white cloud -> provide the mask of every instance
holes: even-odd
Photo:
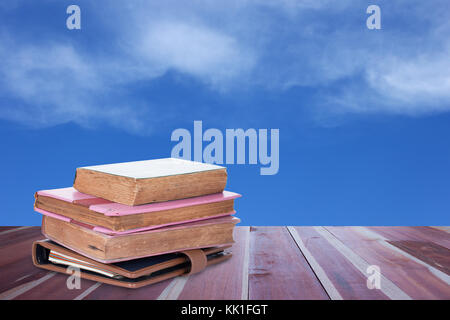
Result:
[[[3,39],[4,46],[0,52],[0,58],[3,63],[0,69],[1,79],[1,86],[0,93],[3,97],[0,116],[6,119],[16,121],[34,127],[45,127],[72,121],[84,126],[92,126],[99,122],[106,122],[114,125],[121,118],[120,124],[126,127],[129,131],[138,132],[143,128],[139,120],[145,109],[122,104],[115,105],[114,99],[100,99],[104,95],[114,95],[114,87],[119,80],[114,79],[124,71],[112,67],[104,68],[78,53],[71,45],[54,43],[48,43],[36,46],[20,46],[10,41]]]
[[[395,103],[393,109],[397,109],[404,108],[404,112],[417,111],[417,112],[436,111],[450,109],[450,52],[441,52],[443,53],[432,54],[417,57],[407,60],[402,60],[395,57],[390,58],[385,61],[380,61],[379,65],[374,68],[368,70],[368,81],[371,87],[372,87],[383,96],[390,97]]]
[[[103,123],[119,127],[132,132],[145,133],[150,132],[157,119],[164,119],[172,116],[164,110],[166,106],[154,105],[152,101],[139,99],[133,95],[133,89],[123,89],[139,81],[152,81],[172,70],[186,74],[202,82],[213,90],[222,90],[234,85],[232,80],[242,76],[251,70],[255,58],[249,49],[245,48],[232,36],[205,25],[191,21],[154,20],[144,16],[145,23],[139,25],[140,10],[131,12],[134,17],[131,28],[121,28],[116,25],[111,29],[111,43],[106,45],[112,52],[91,53],[90,49],[83,46],[74,46],[68,37],[57,37],[28,43],[12,37],[12,33],[4,32],[0,40],[0,73],[1,77],[0,98],[0,118],[16,121],[34,127],[44,127],[72,121],[83,126],[93,127]]]
[[[142,34],[139,49],[144,59],[153,65],[157,65],[164,69],[173,69],[196,76],[214,85],[222,85],[250,70],[254,64],[255,58],[248,49],[243,48],[236,39],[232,37],[207,27],[173,21],[163,21],[161,22],[152,22]]]
[[[205,1],[181,2],[177,1],[155,2],[144,1],[96,3],[79,1],[83,12],[89,9],[91,19],[96,16],[97,29],[104,30],[107,40],[99,38],[99,44],[90,41],[90,47],[76,46],[66,34],[44,34],[39,39],[22,38],[12,29],[5,28],[0,39],[0,98],[0,117],[34,126],[47,126],[72,121],[84,126],[95,126],[101,123],[127,128],[133,132],[142,132],[152,127],[151,119],[172,116],[161,111],[167,106],[155,105],[150,98],[143,99],[133,93],[133,85],[138,82],[152,81],[172,70],[196,79],[210,90],[232,95],[235,90],[262,88],[282,94],[288,89],[307,87],[317,91],[314,108],[321,114],[376,113],[415,115],[450,111],[449,14],[438,6],[420,2],[387,2],[382,4],[382,31],[368,31],[365,26],[365,4],[355,5],[348,1],[265,1],[259,0],[211,2]],[[27,3],[18,1],[13,8],[8,8],[8,14],[20,14]]]
[[[399,29],[385,30],[382,39],[366,47],[362,47],[359,53],[337,61],[347,62],[353,67],[353,71],[342,75],[340,79],[345,79],[352,76],[360,77],[360,81],[350,81],[340,86],[338,92],[324,96],[323,104],[328,113],[390,114],[416,116],[446,112],[450,111],[450,46],[450,39],[446,36],[450,31],[450,23],[440,14],[431,17],[420,6],[415,13],[414,9],[410,18],[417,17],[417,30],[409,32],[400,25]],[[338,42],[337,46],[332,46],[333,50],[338,50],[338,45],[344,48],[344,52],[351,47]]]

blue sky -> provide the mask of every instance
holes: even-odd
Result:
[[[447,1],[264,1],[260,0],[222,1],[33,1],[14,0],[0,4],[0,142],[3,152],[1,163],[3,213],[0,219],[1,225],[38,225],[40,216],[32,210],[34,192],[41,189],[64,187],[72,185],[75,168],[79,166],[167,157],[174,145],[170,140],[171,132],[177,128],[193,129],[193,120],[202,120],[204,128],[257,128],[280,128],[280,172],[273,176],[259,176],[259,165],[230,165],[228,189],[244,194],[235,204],[243,225],[449,225],[450,199],[450,58],[450,15]],[[66,9],[72,3],[81,7],[82,30],[67,30]],[[368,30],[366,9],[372,3],[381,7],[381,30]]]

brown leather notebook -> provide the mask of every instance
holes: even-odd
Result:
[[[69,266],[76,267],[80,270],[80,277],[86,279],[118,286],[130,288],[137,288],[155,283],[178,276],[196,273],[201,271],[206,267],[226,260],[231,257],[231,253],[227,249],[231,246],[189,250],[180,252],[161,255],[108,264],[101,263],[76,253],[47,239],[45,240],[34,241],[32,249],[32,257],[34,266],[52,271],[69,274],[67,271]]]

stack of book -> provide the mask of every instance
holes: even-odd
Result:
[[[178,275],[198,272],[207,266],[231,258],[229,248],[233,242],[233,230],[239,219],[235,217],[234,201],[240,194],[224,190],[227,180],[226,168],[220,166],[171,158],[77,168],[73,187],[40,191],[35,194],[35,210],[43,215],[42,232],[47,239],[33,243],[33,261],[36,266],[54,271],[65,272],[69,266],[79,268],[82,277],[121,286],[134,288],[164,280]]]

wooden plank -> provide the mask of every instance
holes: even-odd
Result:
[[[48,272],[35,267],[32,263],[31,255],[32,245],[33,241],[44,238],[43,237],[38,229],[19,230],[15,233],[19,242],[11,243],[7,246],[0,246],[0,292],[4,292],[27,282],[36,280]],[[22,232],[22,236],[18,234]]]
[[[19,295],[13,299],[20,300],[51,300],[55,299],[60,300],[71,300],[76,298],[96,282],[88,280],[80,279],[80,289],[68,289],[66,282],[69,276],[65,274],[60,273],[56,273],[53,277],[38,285],[33,287]]]
[[[327,230],[323,227],[314,227],[315,230],[320,234],[333,246],[349,260],[361,273],[366,274],[372,266],[360,256],[347,246],[334,236]],[[396,300],[410,300],[411,298],[391,281],[382,274],[380,274],[380,283],[381,285],[379,289],[387,296],[391,299]]]
[[[176,297],[182,299],[239,299],[248,297],[252,299],[327,299],[328,295],[334,298],[355,299],[379,299],[402,296],[397,289],[408,297],[419,299],[450,299],[449,272],[449,234],[443,230],[430,227],[339,227],[318,228],[295,227],[295,233],[282,227],[255,227],[245,237],[245,227],[237,227],[236,244],[233,248],[233,258],[226,262],[213,266],[196,275],[181,277],[138,289],[127,289],[94,282],[82,279],[81,290],[69,290],[66,286],[67,275],[56,274],[34,267],[31,261],[31,243],[42,238],[39,227],[18,228],[6,227],[0,230],[0,299],[151,299]],[[397,288],[385,290],[386,284],[382,279],[382,291],[365,289],[365,266],[378,265],[384,278]],[[231,269],[237,270],[233,278]],[[327,238],[320,232],[326,232]]]
[[[178,299],[188,299],[197,300],[214,299],[221,300],[225,299],[229,300],[244,299],[248,299],[248,261],[249,253],[250,227],[235,227],[234,234],[235,243],[231,249],[233,256],[229,260],[209,267],[200,273],[190,276],[179,296]]]
[[[40,227],[27,227],[25,228],[18,228],[5,231],[0,235],[0,249],[10,246],[10,245],[30,239],[37,239],[42,237]]]
[[[437,229],[445,232],[450,233],[450,226],[431,226],[431,228]]]
[[[425,266],[417,262],[406,256],[397,249],[395,250],[391,247],[385,245],[385,241],[379,240],[369,236],[356,227],[327,227],[326,229],[330,232],[340,241],[370,264],[379,266],[382,275],[389,279],[409,296],[414,299],[450,299],[450,288],[448,284],[433,273]]]
[[[102,284],[97,288],[82,298],[85,300],[114,299],[113,300],[121,299],[119,300],[153,300],[157,298],[170,283],[173,279],[170,279],[151,285],[135,289],[132,289],[114,286],[106,284]],[[92,281],[91,284],[95,284]]]
[[[16,242],[11,243],[7,246],[0,246],[0,267],[2,267],[10,264],[25,257],[29,257],[31,262],[32,248],[32,243],[37,240],[45,238],[40,232],[33,232],[26,237],[22,237]]]
[[[35,267],[32,263],[30,253],[27,255],[18,260],[5,266],[0,267],[0,293],[4,292],[28,282],[35,280],[49,272]]]
[[[444,247],[438,245],[432,242],[414,241],[387,241],[391,244],[406,252],[411,255],[440,270],[450,276],[450,250]]]
[[[0,226],[0,235],[5,231],[6,231],[19,228],[23,228],[24,227],[12,226]]]
[[[286,227],[251,227],[250,232],[249,286],[249,299],[297,299],[301,300],[308,299],[330,299],[308,264],[301,252],[292,238]]]
[[[435,268],[429,264],[419,259],[403,250],[401,250],[397,247],[390,244],[388,239],[381,235],[365,227],[354,227],[360,233],[361,233],[369,239],[377,241],[384,246],[388,248],[401,254],[407,258],[427,268],[430,272],[450,286],[450,276],[439,270]]]
[[[43,276],[39,278],[23,284],[19,286],[13,288],[7,291],[0,294],[0,300],[10,300],[15,298],[16,297],[41,284],[54,276],[56,274],[53,272],[48,272]]]
[[[405,227],[365,227],[370,230],[371,230],[388,239],[392,241],[414,241],[433,242],[450,250],[450,234],[444,231],[429,227],[416,226],[414,227]]]
[[[159,296],[158,295],[157,300],[177,300],[184,288],[184,287],[189,279],[189,276],[178,276],[171,281],[168,286],[166,286]]]
[[[88,295],[102,285],[102,283],[101,282],[97,282],[82,292],[77,296],[73,299],[76,300],[82,300]]]
[[[316,275],[332,300],[346,299],[357,300],[355,299],[378,300],[390,299],[381,290],[369,289],[367,285],[367,274],[358,269],[350,260],[337,249],[322,235],[312,227],[290,227],[290,231]]]

